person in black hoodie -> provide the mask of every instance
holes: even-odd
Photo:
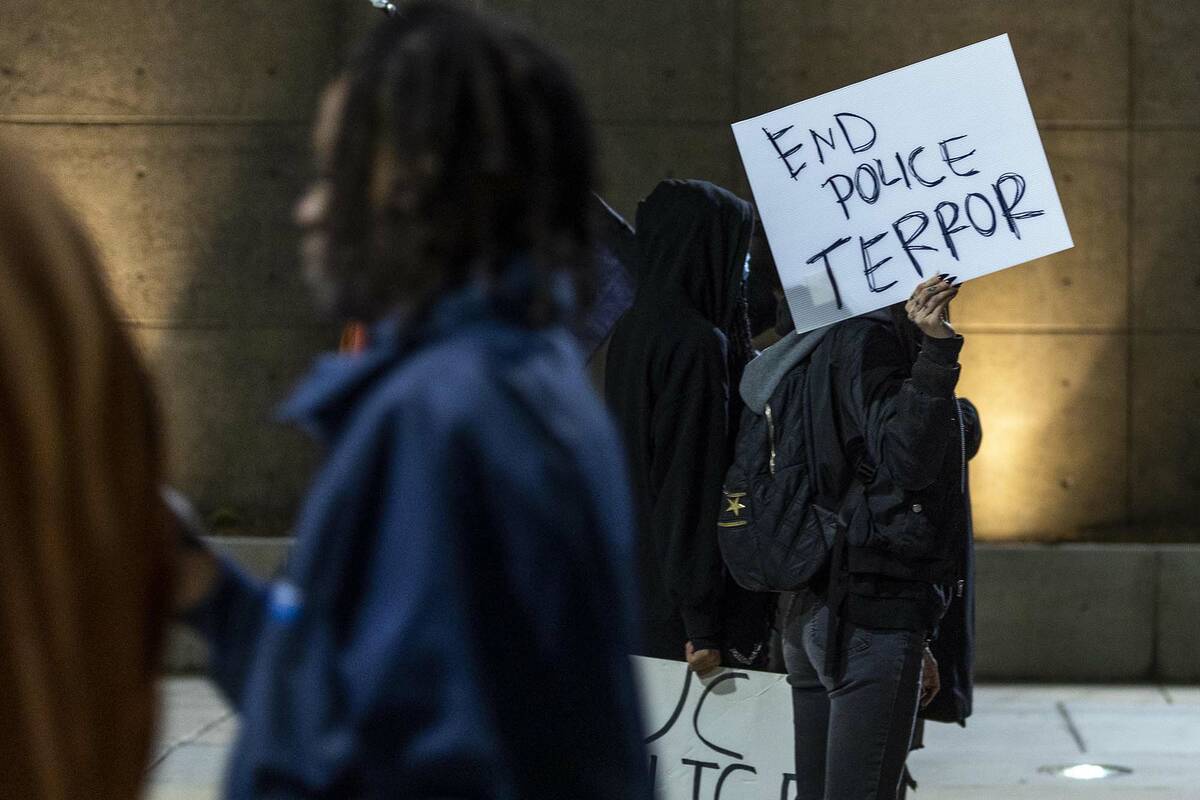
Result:
[[[719,187],[703,181],[666,180],[639,204],[635,222],[640,265],[635,303],[616,325],[607,355],[605,393],[628,445],[639,527],[638,551],[643,599],[643,655],[687,661],[701,675],[725,662],[760,667],[765,661],[772,597],[744,592],[726,576],[716,537],[720,490],[729,463],[737,413],[731,407],[731,393],[752,353],[745,295],[748,255],[755,224],[751,205]]]
[[[806,438],[819,503],[842,510],[848,523],[845,549],[834,553],[829,574],[809,590],[795,595],[783,627],[784,653],[793,690],[798,800],[857,797],[889,800],[902,795],[907,752],[920,740],[915,723],[920,704],[929,718],[962,723],[970,713],[973,642],[972,539],[966,463],[978,450],[981,436],[978,415],[969,401],[954,397],[962,339],[950,325],[945,313],[959,289],[941,275],[921,282],[907,303],[800,335],[787,335],[748,365],[739,390],[749,409],[761,415],[770,404],[778,438],[794,431]]]

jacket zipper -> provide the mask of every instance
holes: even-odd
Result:
[[[965,424],[963,420],[962,408],[959,400],[956,396],[954,399],[957,419],[960,437],[960,492],[965,495],[967,476],[965,434]]]
[[[770,457],[769,458],[769,470],[772,477],[775,477],[776,467],[775,433],[772,410],[768,402],[765,406],[765,417],[767,422],[769,446]]]
[[[959,400],[956,396],[954,399],[960,438],[960,491],[965,496],[966,492],[967,470],[966,462],[965,425],[963,420],[962,407]],[[956,593],[958,598],[963,598],[965,590],[965,578],[959,578],[956,582]]]

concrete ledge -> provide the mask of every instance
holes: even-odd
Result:
[[[1169,682],[1200,682],[1200,546],[1170,545],[1061,544],[1057,545],[979,545],[977,572],[977,675],[983,679],[1104,682],[1150,680]],[[258,576],[267,578],[276,572],[286,557],[290,538],[214,538],[212,543]],[[171,635],[166,662],[170,672],[202,670],[206,657],[203,643],[178,625]]]
[[[1130,681],[1197,682],[1200,674],[1200,545],[1155,545],[1063,544],[1059,545],[982,545],[978,548],[977,673],[981,678],[1059,681]]]
[[[983,678],[1091,681],[1134,680],[1150,677],[1155,660],[1156,552],[1153,547],[1113,545],[995,545],[979,547],[977,570],[977,674]]]
[[[1164,680],[1175,682],[1200,682],[1200,546],[1164,546],[1156,548],[1158,562],[1156,675]]]

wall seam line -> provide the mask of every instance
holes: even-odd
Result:
[[[179,127],[225,127],[234,126],[257,127],[274,127],[307,126],[311,120],[304,118],[218,116],[163,115],[19,114],[0,114],[0,124],[18,126],[40,126]]]
[[[1134,399],[1135,369],[1134,346],[1136,334],[1134,291],[1135,284],[1134,261],[1135,247],[1135,132],[1136,112],[1137,0],[1129,0],[1128,21],[1128,75],[1127,118],[1130,124],[1127,130],[1126,155],[1127,159],[1126,216],[1127,325],[1129,332],[1126,342],[1126,453],[1125,524],[1131,527],[1134,517],[1134,461],[1135,457],[1134,412]]]

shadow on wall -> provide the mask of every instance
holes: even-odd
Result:
[[[272,414],[318,352],[335,347],[337,334],[332,326],[314,323],[315,311],[299,276],[296,235],[290,211],[310,171],[306,129],[304,125],[283,124],[224,128],[214,137],[207,129],[194,132],[195,140],[174,142],[179,159],[171,179],[187,189],[173,201],[186,213],[179,226],[184,251],[167,328],[148,344],[158,373],[171,435],[172,473],[218,532],[278,535],[290,529],[297,499],[302,495],[314,463],[314,448],[302,434],[274,423]]]

